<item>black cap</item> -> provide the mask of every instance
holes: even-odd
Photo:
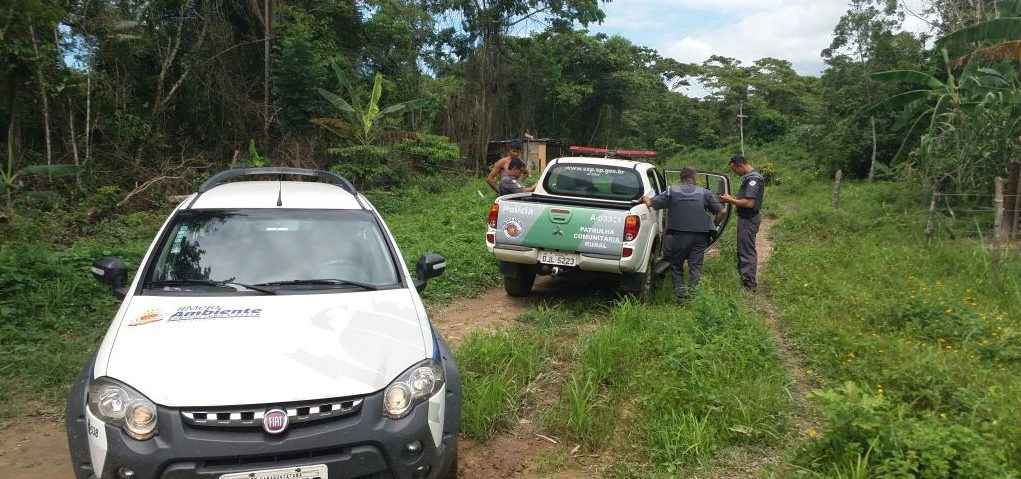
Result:
[[[514,140],[510,142],[509,147],[511,149],[519,149],[519,151],[522,147],[522,142],[519,140]]]
[[[747,163],[747,159],[743,156],[739,154],[731,157],[729,161],[729,164],[738,165],[742,165]]]

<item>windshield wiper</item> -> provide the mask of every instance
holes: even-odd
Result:
[[[256,286],[280,286],[303,285],[330,285],[339,286],[350,285],[369,290],[379,290],[380,286],[374,284],[351,280],[333,279],[303,279],[301,280],[295,280],[261,283]]]
[[[149,286],[178,286],[199,285],[221,287],[239,286],[250,290],[259,292],[264,294],[273,295],[278,294],[274,291],[266,288],[262,288],[257,285],[250,285],[229,280],[221,281],[194,279],[189,279],[185,280],[171,280],[153,281],[146,284]]]

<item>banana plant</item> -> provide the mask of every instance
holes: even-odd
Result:
[[[380,103],[382,94],[383,74],[376,73],[370,97],[364,102],[358,91],[347,82],[339,65],[335,63],[331,66],[339,83],[347,88],[351,102],[334,93],[317,87],[319,94],[331,104],[340,114],[340,118],[316,118],[312,122],[343,138],[349,138],[362,145],[374,144],[378,136],[381,121],[388,117],[410,111],[419,110],[428,105],[429,100],[424,98],[412,100],[381,108]]]
[[[902,109],[902,114],[895,127],[906,130],[901,146],[894,158],[899,157],[918,126],[928,123],[921,137],[918,152],[927,175],[934,184],[949,180],[962,184],[979,184],[990,153],[1014,151],[1011,140],[1021,134],[1021,82],[1012,66],[1003,71],[974,64],[967,65],[962,72],[956,74],[948,50],[942,49],[945,70],[945,81],[921,71],[902,70],[881,72],[871,75],[876,81],[911,85],[909,90],[889,97],[874,107]]]
[[[7,163],[0,168],[0,192],[6,196],[6,204],[7,216],[13,216],[13,197],[15,190],[20,189],[22,185],[19,180],[24,177],[33,175],[66,176],[73,175],[78,172],[78,167],[73,165],[29,165],[15,170],[14,133],[12,128],[8,128],[7,143]]]
[[[951,60],[958,66],[968,63],[971,59],[976,58],[998,61],[1002,60],[1021,61],[1021,0],[1007,0],[998,2],[998,17],[980,22],[951,33],[939,39],[935,46],[937,51],[946,49]]]

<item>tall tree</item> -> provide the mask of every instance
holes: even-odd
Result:
[[[586,26],[591,23],[602,21],[606,14],[598,6],[598,0],[436,0],[431,9],[433,13],[459,19],[457,26],[446,29],[439,33],[440,49],[450,49],[456,57],[465,62],[465,77],[473,94],[458,99],[463,103],[456,107],[469,114],[477,128],[460,139],[467,149],[476,159],[476,170],[480,168],[493,127],[495,99],[500,95],[507,76],[501,57],[506,47],[506,39],[511,29],[525,22],[540,20],[547,23],[564,26],[576,23]]]

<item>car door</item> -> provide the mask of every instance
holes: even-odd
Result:
[[[731,184],[729,176],[723,174],[713,173],[698,173],[696,179],[696,184],[711,191],[718,197],[727,194],[731,194]],[[720,224],[716,226],[716,230],[712,237],[710,246],[716,242],[723,234],[730,220],[733,213],[733,206],[729,204],[723,204],[725,212],[725,218]],[[664,170],[668,180],[679,182],[681,170]]]

